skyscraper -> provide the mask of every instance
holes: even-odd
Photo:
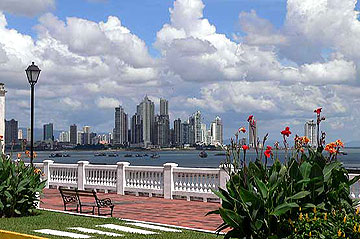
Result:
[[[143,138],[142,133],[142,128],[143,130],[141,116],[136,113],[132,116],[131,121],[131,144],[137,144],[141,143]]]
[[[201,112],[199,111],[197,111],[189,117],[189,144],[193,145],[196,144],[202,143],[201,123]]]
[[[84,126],[83,129],[83,133],[81,139],[81,144],[86,145],[92,144],[91,143],[91,138],[90,134],[91,128],[90,126]]]
[[[5,138],[5,95],[6,93],[5,88],[3,83],[0,83],[0,136],[4,138],[1,140],[0,141],[0,146],[2,153],[4,153],[5,147],[4,148],[5,144],[4,142]]]
[[[211,124],[211,128],[212,144],[216,145],[217,144],[223,144],[223,125],[220,117],[218,115],[213,122]]]
[[[27,142],[31,142],[31,128],[27,128],[26,133],[26,138]]]
[[[115,126],[113,131],[114,139],[114,144],[119,144],[123,145],[127,143],[128,141],[128,117],[124,110],[121,106],[115,108]]]
[[[153,137],[154,117],[154,113],[155,107],[153,102],[152,102],[146,95],[144,99],[137,107],[137,114],[141,116],[143,130],[142,131],[142,140],[144,144],[144,147],[148,147],[154,140]]]
[[[64,131],[60,133],[59,138],[59,142],[69,142],[70,140],[70,136],[68,131]]]
[[[6,119],[5,122],[5,144],[10,145],[19,143],[18,142],[18,121],[12,119],[8,121]]]
[[[176,146],[182,146],[183,142],[183,138],[182,129],[181,119],[179,118],[175,120],[174,121],[174,140],[173,144]]]
[[[23,139],[23,130],[22,129],[18,129],[18,139],[21,140]]]
[[[310,120],[305,123],[304,130],[304,135],[310,139],[309,145],[313,147],[315,147],[317,146],[316,133],[316,125],[314,121],[315,120]]]
[[[54,140],[53,129],[53,125],[52,123],[48,123],[48,124],[43,125],[43,138],[44,142],[46,140],[52,140],[52,141]]]
[[[168,111],[168,101],[165,99],[160,98],[160,103],[160,115],[159,115],[155,117],[154,128],[154,141],[153,143],[162,147],[168,147],[170,143],[170,125]]]
[[[77,131],[77,144],[83,144],[83,132],[81,131]]]
[[[74,145],[78,144],[77,143],[77,126],[78,125],[74,124],[70,126],[70,143]]]
[[[191,144],[190,139],[191,132],[190,128],[190,124],[188,122],[184,122],[181,124],[182,144],[182,145],[189,144]]]
[[[161,117],[163,115],[168,115],[168,101],[166,99],[160,98],[160,113]]]

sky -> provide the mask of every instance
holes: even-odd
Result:
[[[41,0],[0,0],[0,81],[4,83],[8,92],[6,98],[6,119],[18,119],[20,127],[28,127],[30,115],[29,88],[24,70],[33,60],[42,70],[36,89],[35,116],[37,129],[45,123],[52,122],[56,130],[68,130],[69,125],[75,123],[80,127],[90,125],[96,132],[111,132],[114,125],[114,107],[121,105],[130,116],[135,112],[137,105],[146,94],[154,101],[158,113],[160,97],[168,99],[171,120],[178,118],[185,120],[192,113],[198,110],[202,112],[204,122],[208,124],[218,115],[222,118],[224,126],[224,138],[230,138],[241,127],[247,125],[246,119],[251,113],[257,119],[259,136],[269,133],[269,138],[276,141],[281,138],[280,132],[288,125],[294,134],[304,135],[304,122],[315,118],[314,108],[322,107],[326,119],[321,128],[327,132],[328,141],[340,138],[345,142],[360,141],[360,86],[358,65],[360,68],[360,26],[357,0],[168,0]]]

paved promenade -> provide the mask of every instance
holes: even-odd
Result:
[[[216,203],[179,200],[172,200],[161,198],[139,197],[127,195],[119,195],[111,193],[107,194],[102,193],[98,193],[100,199],[101,198],[110,197],[115,205],[114,213],[114,217],[151,222],[194,228],[215,231],[218,225],[222,223],[220,216],[214,215],[204,216],[207,212],[217,209],[220,204]],[[57,189],[44,189],[44,194],[41,199],[41,207],[43,208],[59,210],[63,210],[63,202],[59,192]]]

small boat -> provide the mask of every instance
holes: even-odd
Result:
[[[150,157],[154,159],[155,158],[160,158],[160,155],[155,153],[153,153]]]
[[[94,156],[98,157],[99,156],[106,156],[106,153],[95,153]]]
[[[144,157],[148,157],[148,154],[143,154]]]
[[[58,153],[52,153],[48,156],[51,158],[62,157],[70,157],[70,155],[65,153],[66,154]]]
[[[106,156],[111,157],[117,157],[119,155],[115,153],[110,153]]]
[[[142,157],[142,155],[140,154],[136,154],[135,157]]]
[[[125,154],[124,157],[133,157],[132,154]]]
[[[209,155],[204,151],[202,151],[199,153],[199,157],[204,158],[205,158]]]

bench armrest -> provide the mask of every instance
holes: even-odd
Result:
[[[111,199],[109,198],[103,198],[105,199],[101,199],[97,200],[98,206],[102,207],[111,206],[113,205]]]

